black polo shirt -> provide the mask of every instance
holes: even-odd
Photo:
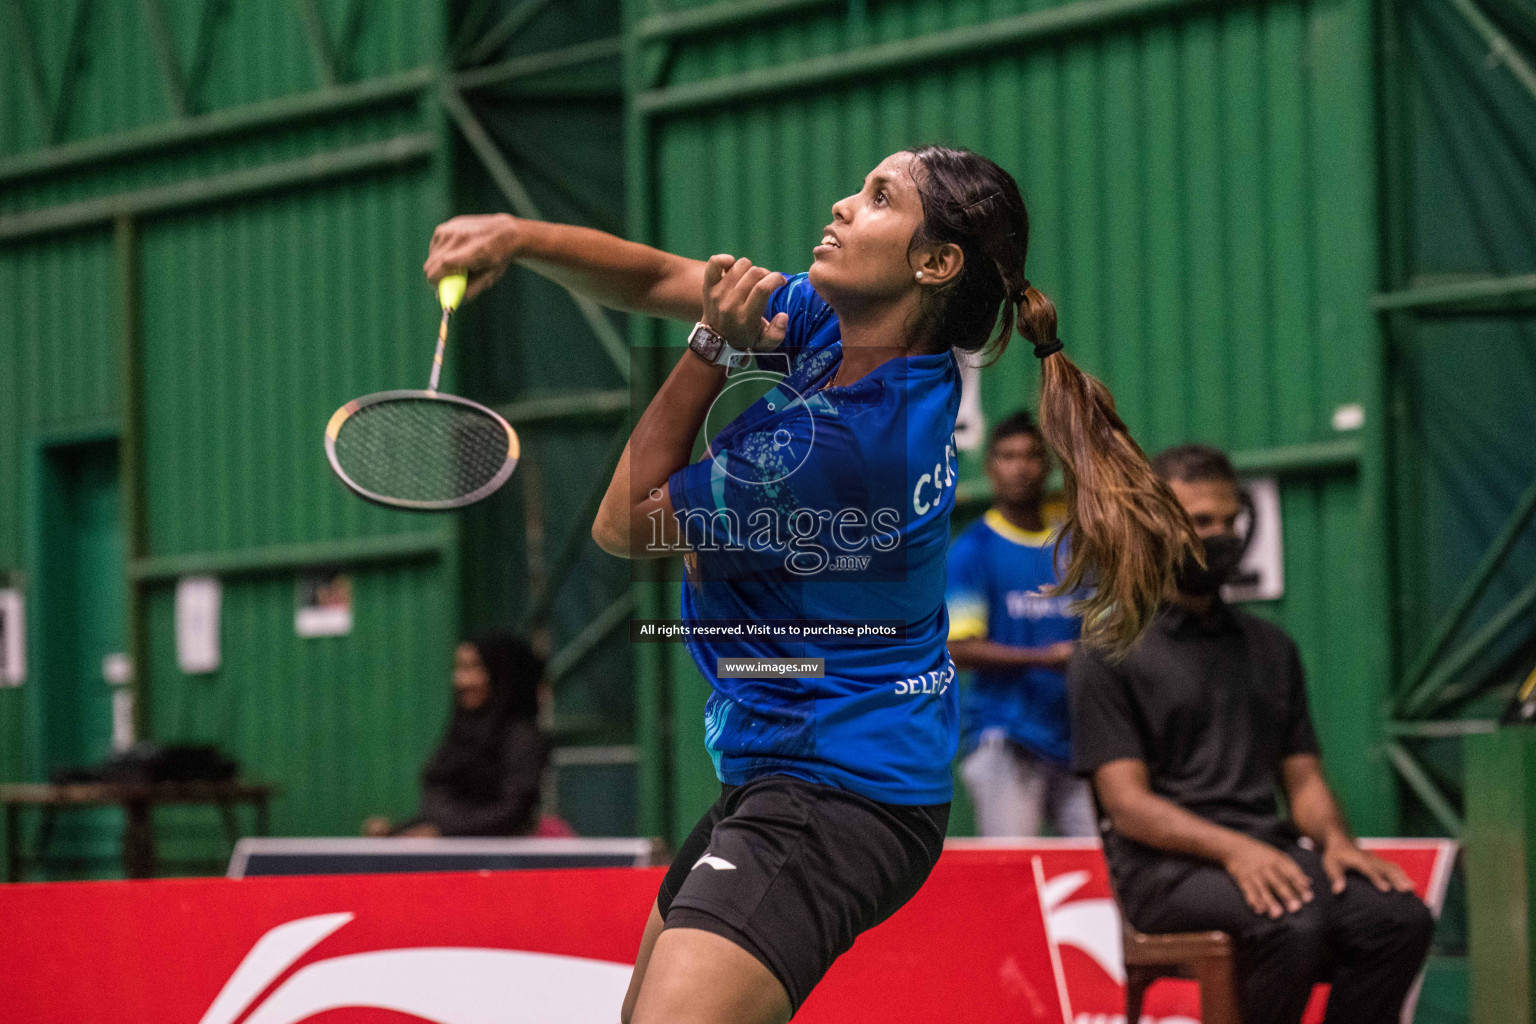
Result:
[[[1303,672],[1295,645],[1278,627],[1219,602],[1204,619],[1175,604],[1165,605],[1131,653],[1115,665],[1096,652],[1081,650],[1070,665],[1068,679],[1074,771],[1086,777],[1108,762],[1130,758],[1145,762],[1152,791],[1209,820],[1279,845],[1297,838],[1294,827],[1279,817],[1276,794],[1281,761],[1290,755],[1319,753],[1308,709]],[[1104,826],[1105,850],[1120,897],[1130,906],[1177,880],[1197,861],[1149,848],[1117,834]]]

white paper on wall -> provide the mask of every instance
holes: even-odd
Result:
[[[25,681],[26,667],[24,603],[21,591],[17,589],[0,589],[0,686],[19,686]]]
[[[208,576],[183,577],[178,582],[176,594],[176,640],[178,664],[182,672],[188,674],[205,674],[217,671],[221,664],[220,633],[221,603],[221,584],[217,578]]]
[[[135,736],[133,718],[133,691],[125,686],[112,690],[112,748],[115,753],[121,753],[130,749],[135,744]]]

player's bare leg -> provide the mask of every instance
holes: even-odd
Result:
[[[648,957],[632,1018],[632,1024],[785,1024],[792,1014],[789,998],[780,982],[757,958],[726,938],[700,929],[676,928],[661,932]],[[636,978],[642,974],[638,962]]]

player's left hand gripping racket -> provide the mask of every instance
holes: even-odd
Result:
[[[491,409],[467,399],[437,392],[451,315],[464,296],[467,283],[465,275],[449,275],[437,286],[443,314],[427,390],[386,390],[349,401],[334,413],[325,430],[325,451],[331,467],[346,486],[365,499],[384,506],[421,511],[444,511],[464,507],[491,495],[508,480],[519,460],[520,440],[506,420]]]

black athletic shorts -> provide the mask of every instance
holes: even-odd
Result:
[[[723,936],[755,956],[782,982],[795,1011],[837,958],[850,947],[857,936],[890,916],[918,891],[938,859],[948,823],[949,805],[911,806],[882,804],[840,788],[771,774],[738,787],[722,786],[722,795],[689,834],[661,884],[657,905],[666,927],[698,928]]]

